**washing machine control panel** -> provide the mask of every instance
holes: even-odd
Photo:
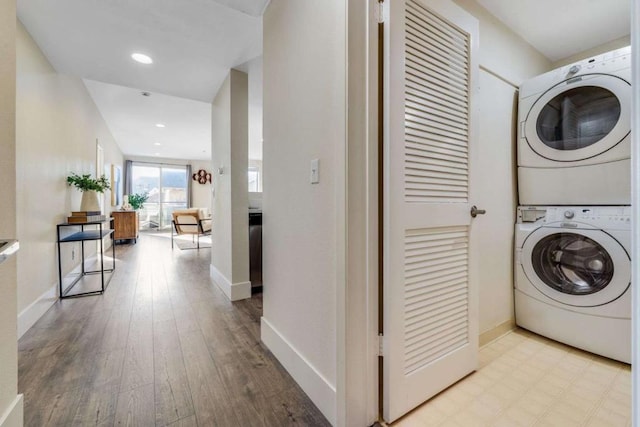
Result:
[[[600,228],[616,227],[616,225],[623,227],[630,227],[631,215],[630,207],[547,207],[546,214],[544,219],[545,223],[559,223],[569,228],[574,228],[579,226],[579,224],[588,224]]]
[[[517,223],[534,223],[545,218],[546,212],[546,208],[542,207],[532,206],[521,206],[517,208]]]

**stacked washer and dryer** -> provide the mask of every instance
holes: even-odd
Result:
[[[630,252],[631,230],[630,189],[631,51],[630,47],[617,50],[548,72],[523,83],[519,92],[518,165],[519,203],[515,236],[515,299],[516,321],[519,326],[545,336],[588,351],[628,363],[631,359],[631,267]]]

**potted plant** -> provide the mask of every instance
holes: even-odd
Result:
[[[137,210],[143,207],[143,204],[147,201],[149,197],[148,193],[138,193],[136,194],[132,194],[128,196],[128,202],[134,210]]]
[[[79,175],[75,173],[71,173],[66,179],[68,186],[74,186],[83,193],[80,210],[83,211],[101,211],[100,204],[98,198],[97,193],[102,193],[106,190],[110,189],[110,184],[107,178],[103,174],[99,179],[92,178],[90,174]]]

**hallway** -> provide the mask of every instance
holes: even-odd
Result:
[[[19,340],[19,392],[25,395],[25,426],[111,425],[156,426],[283,426],[288,425],[323,426],[329,423],[267,349],[260,344],[260,317],[262,313],[262,295],[231,304],[209,278],[210,250],[171,250],[169,239],[144,233],[135,245],[116,246],[117,268],[105,295],[59,301]]]

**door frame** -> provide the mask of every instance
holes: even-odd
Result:
[[[372,260],[376,259],[378,250],[377,227],[379,219],[377,211],[378,190],[370,182],[377,182],[377,171],[372,166],[378,161],[377,89],[374,83],[377,77],[377,31],[376,18],[377,0],[358,1],[348,0],[346,4],[348,29],[345,42],[347,46],[347,132],[345,145],[338,148],[345,161],[344,165],[345,191],[338,194],[338,207],[346,218],[343,229],[337,230],[338,244],[344,251],[344,268],[338,269],[337,316],[337,382],[336,386],[337,422],[339,426],[370,425],[378,420],[378,370],[369,360],[377,359],[378,287],[378,271]],[[634,218],[640,218],[640,132],[631,133],[632,151],[632,214]],[[632,365],[640,365],[640,287],[632,287],[633,309]],[[640,111],[640,55],[633,55],[632,60],[632,111]],[[631,31],[632,47],[640,43],[640,0],[631,0]],[[637,221],[632,224],[632,254],[640,254],[640,229]],[[640,398],[640,369],[634,369],[632,373],[633,399]],[[640,114],[632,114],[632,128],[640,129]],[[633,405],[633,419],[640,423],[640,405]],[[632,263],[632,275],[640,278],[640,263]],[[366,122],[351,120],[356,117],[365,118]],[[364,320],[357,317],[364,314]]]
[[[349,0],[345,5],[347,12],[347,96],[346,103],[347,109],[345,145],[339,148],[338,159],[344,158],[344,172],[345,192],[337,191],[338,218],[345,217],[344,228],[339,224],[337,228],[338,260],[344,259],[344,268],[338,265],[337,296],[337,381],[336,390],[338,426],[369,426],[379,420],[378,302],[379,278],[379,217],[378,162],[379,126],[378,107],[379,80],[378,65],[379,51],[378,0],[357,1]]]
[[[478,240],[472,206],[478,195],[473,176],[477,177],[479,97],[479,19],[452,0],[391,0],[386,2],[389,17],[384,39],[384,91],[382,95],[384,107],[384,164],[384,260],[384,351],[382,419],[391,424],[440,392],[476,370],[478,365],[479,316],[478,305]],[[441,125],[433,113],[420,112],[432,90],[437,93],[434,97],[456,103],[463,112],[460,118]],[[458,140],[467,157],[454,169],[445,159],[441,164],[437,154],[419,145],[437,141],[452,147],[451,140]],[[461,251],[450,258],[431,259],[429,252],[431,238],[437,239],[448,250]],[[437,171],[439,165],[444,173],[442,185],[437,187],[412,176]],[[430,271],[439,269],[442,262],[456,267],[464,273],[452,282],[447,271],[445,280]],[[434,290],[429,284],[436,277],[443,280],[437,286],[445,285],[437,299],[425,300],[424,295]],[[455,302],[456,323],[436,317],[435,323],[429,316],[431,309],[452,316]],[[416,95],[416,110],[412,113],[411,93]],[[448,184],[458,183],[465,182],[458,191]],[[428,57],[441,59],[446,65],[431,62]],[[455,54],[447,55],[449,41]],[[418,298],[412,291],[423,292]],[[450,180],[455,170],[461,172]]]
[[[632,218],[640,218],[640,132],[631,132],[631,161],[632,183],[631,199],[632,207]],[[639,366],[640,362],[640,286],[632,286],[632,366]],[[632,115],[631,128],[640,129],[640,79],[640,55],[632,55],[632,76],[631,80],[632,88]],[[631,41],[632,49],[640,44],[640,0],[631,0]],[[632,220],[631,247],[631,259],[637,259],[640,252],[640,230],[638,220]],[[632,402],[637,402],[640,398],[640,369],[632,369]],[[640,405],[634,404],[632,408],[632,422],[634,426],[640,424]],[[634,262],[632,266],[632,277],[640,277],[640,262]]]

